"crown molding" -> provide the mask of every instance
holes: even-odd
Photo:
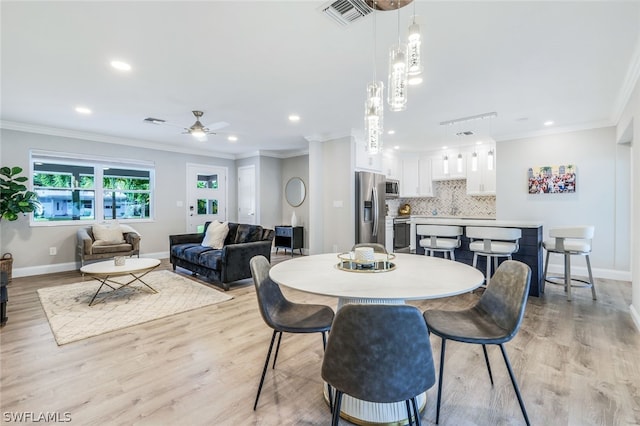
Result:
[[[201,149],[197,149],[186,147],[174,147],[156,143],[149,141],[123,138],[87,132],[45,126],[32,124],[0,120],[0,128],[10,130],[53,136],[64,137],[83,140],[129,146],[159,151],[174,152],[219,158],[235,160],[237,156],[230,154],[208,152]]]
[[[341,132],[327,133],[318,133],[305,136],[303,138],[309,142],[325,142],[352,136],[352,131],[339,131]]]
[[[636,86],[640,81],[640,35],[636,42],[636,47],[632,56],[629,67],[626,74],[625,79],[620,89],[612,110],[611,117],[612,121],[617,124],[620,120]]]
[[[521,133],[517,134],[498,135],[494,135],[493,138],[496,141],[504,141],[531,138],[566,133],[610,127],[615,127],[615,123],[609,120],[604,120],[602,121],[583,123],[578,125],[550,127],[550,128],[534,132]]]

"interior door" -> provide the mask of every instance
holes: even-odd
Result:
[[[238,192],[238,223],[256,224],[256,190],[255,169],[255,165],[250,165],[237,168],[238,180],[237,190]]]
[[[187,164],[187,188],[186,192],[187,196],[187,232],[194,233],[203,231],[205,222],[214,220],[223,221],[227,220],[227,169],[224,167],[219,167],[196,164]]]

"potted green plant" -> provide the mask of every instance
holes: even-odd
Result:
[[[20,213],[29,213],[40,209],[41,205],[35,192],[29,191],[24,182],[28,181],[28,177],[23,176],[19,176],[23,170],[21,167],[2,167],[0,170],[0,219],[6,219],[10,221],[15,221]]]

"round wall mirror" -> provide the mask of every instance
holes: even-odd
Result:
[[[302,179],[298,177],[292,177],[287,183],[285,189],[285,194],[287,202],[293,207],[297,207],[301,205],[304,200],[306,195],[306,191],[304,183]]]

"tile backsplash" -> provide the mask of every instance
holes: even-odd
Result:
[[[426,198],[401,198],[393,200],[387,200],[388,210],[388,214],[392,216],[396,216],[400,206],[407,203],[411,206],[411,215],[418,215],[433,216],[431,215],[445,216],[495,218],[496,214],[496,196],[471,196],[466,193],[466,180],[457,180],[434,181],[433,185],[434,197]]]

